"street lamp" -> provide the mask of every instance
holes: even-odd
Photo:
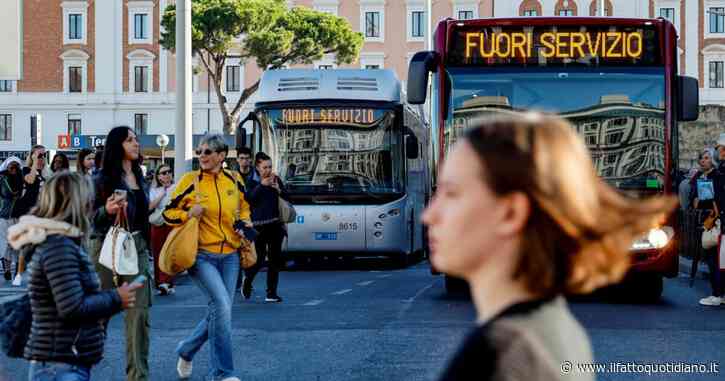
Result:
[[[161,156],[162,164],[165,163],[165,148],[168,146],[169,142],[169,138],[167,135],[163,134],[156,137],[156,143],[161,149]]]

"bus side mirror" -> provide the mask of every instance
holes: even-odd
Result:
[[[430,51],[417,52],[412,58],[409,67],[407,86],[407,101],[411,104],[423,104],[426,100],[429,73],[435,71],[438,58],[437,53]]]
[[[416,136],[412,134],[407,134],[405,137],[405,147],[406,155],[407,159],[417,159],[419,156],[419,142]]]
[[[678,82],[677,80],[678,91],[677,96],[678,102],[677,106],[678,116],[678,121],[694,121],[698,119],[699,115],[699,89],[698,80],[694,78],[686,76],[677,76]]]
[[[255,125],[259,122],[257,117],[254,112],[250,112],[245,119],[239,122],[236,133],[236,147],[237,151],[243,147],[247,147],[247,136],[245,128],[242,126],[248,121],[252,121]]]

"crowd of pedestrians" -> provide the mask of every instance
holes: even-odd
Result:
[[[207,314],[176,347],[178,377],[185,379],[192,377],[194,358],[207,341],[210,345],[209,379],[239,381],[233,354],[232,308],[237,290],[245,300],[252,296],[254,280],[263,265],[268,267],[265,302],[279,303],[279,273],[285,262],[282,252],[287,222],[282,210],[289,196],[268,155],[243,148],[237,150],[237,170],[226,169],[229,149],[222,135],[207,134],[196,149],[200,169],[181,174],[175,183],[171,166],[163,164],[155,168],[150,185],[142,173],[142,150],[134,130],[120,125],[109,132],[102,151],[86,150],[79,152],[76,172],[70,172],[67,157],[54,158],[48,169],[46,148],[33,146],[25,164],[15,156],[0,164],[0,250],[6,279],[23,278],[23,257],[30,262],[26,275],[33,323],[23,356],[30,361],[30,380],[90,380],[92,367],[101,360],[109,318],[124,310],[127,380],[150,380],[150,311],[154,288],[159,296],[175,295],[175,277],[160,271],[160,257],[172,229],[198,220],[197,253],[186,273],[207,300]],[[441,170],[436,193],[422,220],[429,227],[433,266],[469,282],[479,322],[443,373],[443,379],[459,379],[475,373],[479,379],[518,379],[561,380],[557,365],[565,361],[592,362],[588,335],[570,312],[562,295],[587,292],[620,280],[627,271],[630,243],[675,207],[676,199],[664,196],[635,200],[622,196],[598,177],[583,143],[567,122],[554,117],[531,115],[491,121],[472,129],[455,145]],[[682,202],[688,208],[719,213],[725,196],[725,133],[715,148],[702,151],[698,170],[680,187]],[[121,225],[135,248],[138,274],[122,275],[102,262],[104,239]],[[723,303],[723,286],[715,254],[709,253],[713,295],[699,302],[710,306]],[[257,263],[242,272],[240,253],[253,242],[257,255]]]
[[[720,134],[714,147],[705,147],[698,156],[698,168],[693,168],[679,186],[681,208],[686,212],[686,218],[694,219],[694,224],[697,228],[696,236],[700,237],[706,229],[721,229],[725,224],[725,134]],[[708,268],[711,291],[711,295],[700,299],[699,303],[706,306],[719,306],[725,303],[725,280],[720,268],[720,244],[708,247],[701,241],[697,251],[701,253],[702,257]]]
[[[279,272],[284,265],[281,249],[286,230],[279,216],[278,197],[287,197],[284,184],[272,170],[271,158],[262,152],[257,153],[253,167],[251,150],[242,147],[237,155],[238,170],[225,169],[229,149],[222,135],[207,135],[197,148],[200,170],[186,173],[175,183],[172,168],[162,163],[150,174],[150,184],[142,171],[142,150],[133,129],[123,126],[111,129],[101,150],[85,149],[78,152],[75,169],[71,170],[68,155],[57,153],[48,166],[48,152],[41,144],[32,148],[25,163],[18,157],[10,157],[0,164],[0,254],[3,276],[19,286],[25,278],[31,302],[32,331],[25,348],[25,357],[31,361],[30,380],[43,380],[48,373],[74,380],[89,380],[92,366],[101,360],[108,318],[124,310],[127,380],[149,380],[150,314],[153,288],[159,296],[174,295],[176,290],[174,277],[161,271],[159,265],[162,249],[172,229],[191,218],[199,219],[199,249],[194,265],[186,272],[209,301],[209,313],[178,346],[178,373],[181,378],[191,377],[193,357],[208,340],[211,347],[210,378],[216,380],[236,380],[233,361],[231,326],[234,296],[242,284],[246,285],[243,295],[250,298],[253,279],[265,262],[269,264],[267,302],[282,302],[278,294]],[[120,224],[124,225],[132,239],[137,257],[138,275],[120,275],[100,262],[107,233]],[[258,253],[258,263],[244,275],[240,265],[239,249],[253,239]],[[43,232],[40,241],[35,237],[39,230]],[[23,260],[29,260],[26,273]]]

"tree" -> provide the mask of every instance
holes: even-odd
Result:
[[[232,108],[228,108],[222,90],[222,74],[231,49],[240,48],[242,64],[254,59],[260,68],[279,69],[286,65],[309,64],[327,54],[335,54],[338,64],[356,62],[363,43],[362,34],[354,31],[344,18],[302,7],[288,9],[284,0],[192,0],[192,50],[210,76],[224,120],[224,128],[227,133],[233,133],[243,105],[258,88],[259,81],[244,89],[239,100]],[[169,5],[165,10],[162,20],[161,46],[169,50],[175,50],[176,5]]]

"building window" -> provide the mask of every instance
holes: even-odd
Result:
[[[563,9],[559,10],[558,16],[574,16],[574,13],[572,9]]]
[[[375,65],[365,65],[364,68],[367,69],[380,69],[380,65],[373,64]]]
[[[68,14],[68,40],[81,40],[83,37],[83,14]]]
[[[724,77],[724,61],[710,61],[709,64],[709,88],[725,88]]]
[[[134,131],[137,136],[146,135],[148,131],[148,114],[135,114],[134,119]]]
[[[474,18],[474,12],[470,10],[460,10],[462,11],[458,11],[458,19],[461,20],[469,20]]]
[[[236,65],[226,66],[226,86],[227,92],[240,92],[240,66]]]
[[[532,9],[526,9],[528,10],[524,10],[522,16],[527,16],[531,17],[534,16],[538,16],[537,11],[538,10]]]
[[[8,141],[12,140],[12,114],[0,114],[0,140],[4,141]]]
[[[714,8],[709,8],[709,15],[710,13],[709,22],[709,33],[725,33],[725,8],[719,7]]]
[[[675,8],[660,8],[659,11],[659,17],[661,17],[668,20],[673,23],[675,23]]]
[[[380,38],[380,12],[365,12],[365,36],[368,38]]]
[[[13,88],[12,85],[12,81],[8,80],[0,80],[0,92],[12,92]]]
[[[321,64],[323,65],[318,65],[318,69],[323,70],[328,70],[333,69],[333,65]]]
[[[424,11],[412,11],[411,14],[411,37],[424,37],[425,23]]]
[[[79,114],[69,114],[68,117],[68,127],[67,131],[68,135],[80,135],[82,134],[81,129],[81,115]]]
[[[148,14],[140,13],[134,15],[134,39],[139,40],[145,40],[149,38],[148,34],[147,25]]]
[[[82,92],[82,67],[72,66],[69,69],[69,92],[74,93],[78,93]]]
[[[62,28],[63,44],[86,44],[86,29],[88,1],[61,1],[62,13]]]
[[[136,66],[134,69],[134,92],[148,92],[148,66]]]

